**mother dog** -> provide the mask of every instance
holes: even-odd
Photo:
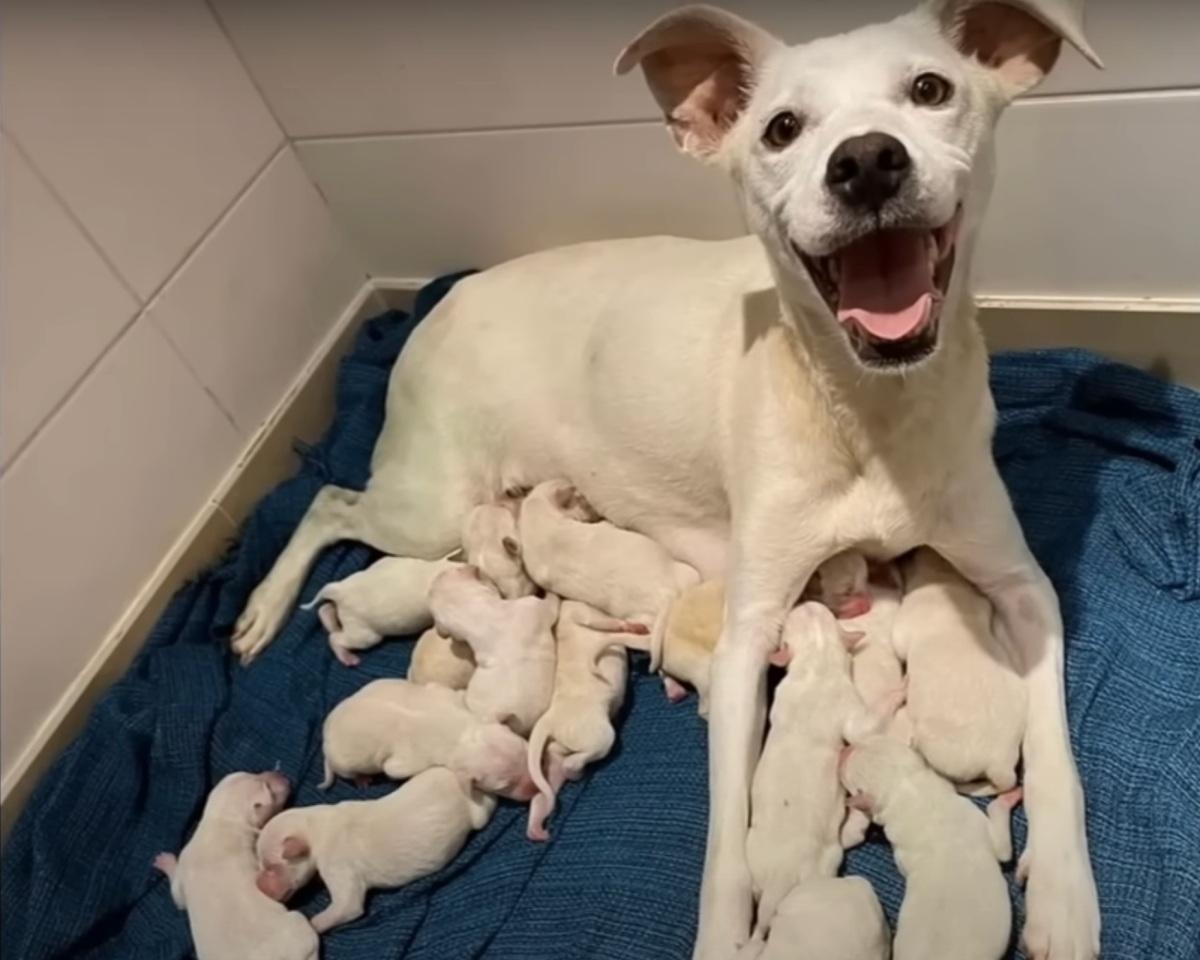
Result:
[[[1094,59],[1080,31],[1079,0],[938,0],[892,22],[791,48],[741,18],[710,7],[685,7],[654,22],[620,55],[618,73],[640,66],[681,150],[729,171],[755,237],[720,243],[654,238],[581,245],[525,257],[461,282],[413,335],[390,377],[387,423],[376,447],[365,492],[325,486],[235,627],[234,648],[248,662],[268,644],[288,614],[317,551],[341,539],[356,539],[393,555],[436,558],[456,548],[467,509],[510,488],[566,476],[606,518],[653,537],[708,576],[728,577],[727,621],[714,659],[710,730],[711,803],[696,958],[728,960],[750,931],[753,907],[745,854],[749,786],[765,723],[764,669],[786,614],[819,562],[850,546],[887,559],[922,543],[934,546],[990,597],[1021,660],[1030,698],[1024,753],[1029,836],[1020,869],[1029,877],[1024,943],[1034,959],[1078,960],[1098,953],[1099,915],[1087,850],[1082,792],[1070,749],[1064,704],[1061,618],[1053,589],[1028,549],[991,456],[994,408],[987,385],[986,356],[968,293],[969,258],[990,187],[993,128],[1004,107],[1052,68],[1064,37]]]

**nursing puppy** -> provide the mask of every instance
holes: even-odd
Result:
[[[437,767],[422,772],[384,798],[291,809],[276,816],[258,836],[258,889],[273,899],[284,903],[318,873],[331,896],[329,906],[311,918],[312,928],[321,933],[362,916],[366,894],[370,889],[399,887],[444,868],[460,851],[471,833],[485,826],[494,811],[495,799],[478,791],[449,769]]]
[[[477,568],[466,566],[439,575],[430,592],[430,602],[438,632],[470,645],[477,666],[465,690],[466,707],[481,719],[503,723],[524,737],[548,707],[553,693],[556,657],[553,628],[558,616],[558,597],[503,599],[495,585],[482,577]]]
[[[420,684],[437,684],[453,690],[466,690],[476,667],[473,651],[467,643],[443,636],[434,628],[430,628],[421,635],[413,649],[408,674],[409,681]]]
[[[528,800],[534,791],[526,773],[526,742],[502,724],[485,722],[466,708],[464,693],[433,685],[419,685],[403,679],[378,679],[337,705],[327,716],[323,730],[325,773],[322,789],[333,784],[335,776],[350,777],[382,773],[394,780],[406,779],[434,766],[446,766],[484,791],[520,800]]]
[[[612,718],[624,701],[628,664],[622,641],[627,626],[625,622],[608,616],[581,602],[563,601],[556,628],[557,658],[553,696],[549,708],[535,724],[529,740],[528,759],[529,773],[540,792],[531,803],[527,833],[529,840],[544,841],[549,837],[544,823],[554,809],[557,793],[564,781],[577,779],[586,766],[608,755],[616,738]]]
[[[819,600],[831,609],[840,620],[861,616],[870,610],[872,598],[868,585],[869,569],[866,557],[858,550],[844,550],[824,561],[816,570],[802,594],[803,599]]]
[[[1014,669],[1007,651],[994,634],[992,604],[935,552],[923,547],[904,565],[905,593],[896,617],[893,636],[896,651],[907,663],[907,703],[903,713],[911,729],[912,744],[935,770],[961,784],[985,781],[984,788],[997,793],[1014,787],[1027,709],[1026,687]]]
[[[169,878],[172,898],[179,908],[186,910],[198,960],[317,960],[318,938],[303,915],[289,911],[261,894],[256,887],[258,865],[254,847],[261,827],[282,808],[290,792],[286,778],[277,773],[252,774],[238,772],[224,777],[210,793],[196,831],[179,856],[164,852],[155,859],[154,866]]]
[[[1007,817],[1009,801],[996,801],[995,812],[986,816],[922,761],[912,749],[888,737],[877,736],[845,749],[839,772],[853,803],[884,829],[906,883],[893,946],[894,960],[930,960],[937,957],[958,960],[999,960],[1007,951],[1011,923],[1011,905],[998,858],[1012,853]]]
[[[701,582],[696,569],[676,561],[665,549],[647,536],[619,528],[600,518],[570,482],[555,479],[536,486],[521,507],[520,532],[526,567],[534,581],[551,593],[588,604],[614,617],[640,622],[651,628],[650,657],[652,670],[659,669],[666,620],[673,600],[684,590]]]
[[[507,497],[496,502],[476,506],[467,515],[462,532],[462,545],[466,562],[480,569],[483,574],[495,583],[504,599],[513,599],[534,594],[537,588],[524,570],[517,520],[521,501]]]
[[[843,620],[842,627],[849,632],[861,634],[861,638],[853,647],[852,678],[856,688],[866,703],[874,703],[903,685],[903,666],[895,651],[893,640],[895,621],[901,602],[900,576],[892,564],[873,566],[868,586],[869,596],[869,611]]]
[[[654,236],[583,244],[522,257],[462,280],[411,334],[392,372],[384,423],[364,491],[325,485],[234,627],[233,647],[246,663],[257,657],[285,623],[309,567],[322,549],[344,538],[363,541],[388,554],[434,559],[457,549],[466,512],[509,488],[566,476],[612,524],[647,535],[708,579],[724,577],[728,585],[725,624],[714,656],[709,732],[709,819],[696,948],[697,960],[730,960],[754,923],[746,847],[749,792],[766,714],[765,670],[786,616],[819,563],[848,546],[862,545],[873,559],[890,560],[926,543],[939,551],[991,599],[1017,652],[1029,697],[1024,763],[1030,833],[1024,943],[1034,960],[1087,960],[1099,950],[1100,915],[1089,859],[1083,792],[1071,752],[1063,683],[1063,624],[1054,588],[1029,550],[991,451],[996,416],[988,384],[986,346],[975,319],[970,267],[994,178],[998,121],[1009,104],[1049,74],[1066,40],[1094,59],[1083,32],[1082,0],[928,0],[897,19],[793,45],[740,17],[708,6],[681,7],[647,25],[619,55],[617,72],[641,71],[678,147],[729,175],[751,236],[716,243]]]
[[[738,955],[738,960],[888,960],[891,954],[891,934],[879,902],[869,882],[862,877],[852,876],[841,878],[829,877],[809,880],[794,888],[780,904],[771,925],[771,936],[765,943],[755,938]]]
[[[835,875],[842,858],[840,829],[846,813],[845,796],[837,775],[838,758],[845,741],[858,739],[881,727],[898,705],[897,696],[879,705],[878,713],[869,713],[851,680],[848,647],[854,640],[844,635],[832,613],[822,604],[807,602],[791,611],[783,628],[783,658],[788,660],[787,675],[778,684],[770,713],[770,729],[753,779],[747,852],[752,881],[758,896],[758,915],[754,936],[763,937],[781,900],[793,887],[810,879]]]
[[[330,646],[338,660],[346,666],[357,666],[361,660],[355,652],[376,646],[384,636],[407,635],[427,628],[432,622],[428,600],[430,585],[438,574],[457,565],[450,560],[434,561],[384,557],[369,567],[342,580],[326,584],[302,610],[318,606],[318,617],[328,633]]]

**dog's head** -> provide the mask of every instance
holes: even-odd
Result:
[[[274,901],[285,902],[298,890],[310,881],[317,871],[307,833],[307,813],[303,808],[283,813],[267,824],[259,836],[256,846],[259,868],[256,884],[259,890]]]
[[[897,20],[792,47],[739,17],[709,6],[686,6],[655,21],[621,53],[615,68],[621,74],[640,64],[681,150],[727,169],[737,184],[748,223],[766,246],[786,294],[815,322],[839,328],[858,363],[871,370],[900,371],[933,355],[939,344],[944,304],[963,295],[969,245],[991,185],[991,133],[1004,106],[1040,82],[1056,61],[1064,37],[1095,61],[1079,29],[1081,0],[930,0]]]
[[[283,774],[276,772],[255,773],[237,772],[226,776],[213,788],[206,801],[204,817],[234,822],[240,825],[247,825],[255,829],[260,828],[283,808],[290,794],[290,783]]]

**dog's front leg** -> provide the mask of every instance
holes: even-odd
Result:
[[[1025,678],[1028,691],[1028,715],[1023,745],[1026,812],[1029,824],[1028,840],[1018,871],[1027,877],[1026,917],[1022,938],[1031,960],[1084,960],[1098,956],[1100,923],[1097,895],[1088,854],[1083,793],[1072,753],[1067,723],[1063,665],[1063,629],[1057,597],[1049,580],[1029,550],[1000,477],[988,457],[986,468],[975,471],[952,501],[939,537],[931,544],[991,599]]]
[[[710,810],[697,939],[693,960],[730,960],[749,937],[753,919],[752,888],[746,856],[746,839],[749,823],[749,790],[755,764],[761,750],[766,714],[766,668],[768,655],[777,647],[785,615],[820,562],[834,551],[812,537],[800,510],[790,501],[738,521],[735,529],[733,555],[723,631],[711,662],[709,737]]]

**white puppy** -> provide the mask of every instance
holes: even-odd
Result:
[[[901,598],[899,575],[892,564],[873,566],[868,586],[869,606],[867,612],[842,620],[844,630],[863,635],[853,648],[852,673],[853,682],[866,703],[873,703],[903,686],[903,668],[893,646],[893,630]]]
[[[437,684],[453,690],[466,690],[476,666],[473,652],[468,644],[441,635],[436,629],[431,627],[420,636],[413,650],[407,679],[420,684]]]
[[[810,579],[802,598],[818,600],[830,608],[839,619],[859,617],[871,609],[871,594],[868,588],[869,567],[865,556],[857,550],[845,550],[834,555],[822,563]]]
[[[528,754],[529,774],[540,790],[531,804],[527,834],[530,840],[541,841],[548,839],[545,821],[553,811],[557,793],[564,781],[577,779],[587,765],[608,755],[616,738],[611,719],[624,701],[628,665],[626,652],[621,645],[627,624],[576,601],[563,601],[555,631],[558,655],[553,697],[546,713],[537,721],[530,736]]]
[[[329,636],[330,646],[338,660],[348,666],[356,666],[361,660],[354,651],[367,649],[378,644],[384,637],[410,634],[427,628],[432,622],[428,601],[429,586],[438,574],[457,565],[449,560],[435,561],[384,557],[369,567],[342,580],[326,584],[302,610],[318,606],[318,615]]]
[[[832,613],[820,603],[807,602],[792,610],[784,624],[782,659],[788,659],[788,672],[776,689],[770,713],[770,729],[752,782],[750,828],[747,840],[747,854],[753,884],[758,896],[758,917],[754,935],[764,935],[781,900],[795,886],[811,878],[835,875],[842,858],[840,830],[846,811],[844,794],[837,775],[838,758],[845,741],[861,738],[884,723],[899,703],[880,704],[880,714],[870,714],[851,682],[848,646],[854,641],[842,632]]]
[[[1007,951],[1012,911],[998,859],[1011,855],[1008,814],[1018,795],[1014,792],[994,801],[987,817],[926,764],[912,749],[888,737],[877,736],[845,749],[840,766],[841,778],[854,804],[883,827],[906,883],[893,949],[895,960],[930,960],[937,957],[958,960],[996,960]]]
[[[198,960],[317,960],[318,938],[303,915],[289,911],[261,894],[255,887],[258,868],[254,846],[261,827],[282,808],[289,794],[288,780],[279,773],[232,773],[221,780],[209,794],[198,828],[178,858],[168,853],[159,854],[153,864],[169,878],[172,898],[178,907],[186,910]]]
[[[1027,707],[1026,687],[1012,666],[1007,650],[992,633],[993,605],[935,552],[925,548],[918,550],[904,568],[906,591],[896,618],[893,637],[897,653],[907,661],[908,695],[904,713],[911,728],[912,744],[934,769],[960,784],[984,780],[999,792],[1014,787]]]
[[[771,935],[765,944],[759,939],[752,940],[738,955],[738,960],[888,960],[891,954],[891,936],[882,908],[869,882],[862,877],[852,876],[841,878],[829,877],[812,879],[794,888],[780,904],[771,925]]]
[[[481,790],[521,800],[529,799],[534,791],[526,772],[526,742],[504,725],[483,721],[466,708],[464,693],[433,685],[419,685],[403,679],[378,679],[337,705],[327,716],[323,731],[325,777],[321,788],[331,786],[336,776],[369,775],[382,772],[391,779],[405,779],[433,766],[445,766],[476,784]]]
[[[617,527],[601,519],[572,484],[562,479],[540,483],[528,496],[522,506],[519,526],[526,567],[534,581],[545,589],[562,597],[584,602],[615,617],[640,622],[651,627],[650,655],[652,671],[659,668],[666,621],[672,601],[684,590],[701,582],[697,570],[676,560],[665,549],[647,536]]]
[[[485,826],[495,809],[495,799],[476,790],[447,768],[437,767],[422,772],[388,795],[378,800],[345,802],[286,810],[269,822],[258,838],[259,890],[282,903],[318,873],[330,893],[330,905],[311,919],[312,927],[319,933],[361,917],[367,890],[399,887],[444,868],[462,848],[471,832]]]
[[[435,580],[429,598],[438,631],[471,646],[477,666],[466,689],[466,706],[480,718],[506,724],[519,734],[527,735],[548,707],[553,693],[556,656],[553,628],[558,616],[558,597],[539,598],[531,596],[505,601],[494,584],[482,577],[478,569],[468,565],[444,573]]]
[[[534,594],[537,588],[524,569],[517,522],[520,500],[506,497],[498,501],[477,506],[468,513],[463,527],[462,542],[466,562],[477,567],[496,584],[504,598],[513,599]]]

